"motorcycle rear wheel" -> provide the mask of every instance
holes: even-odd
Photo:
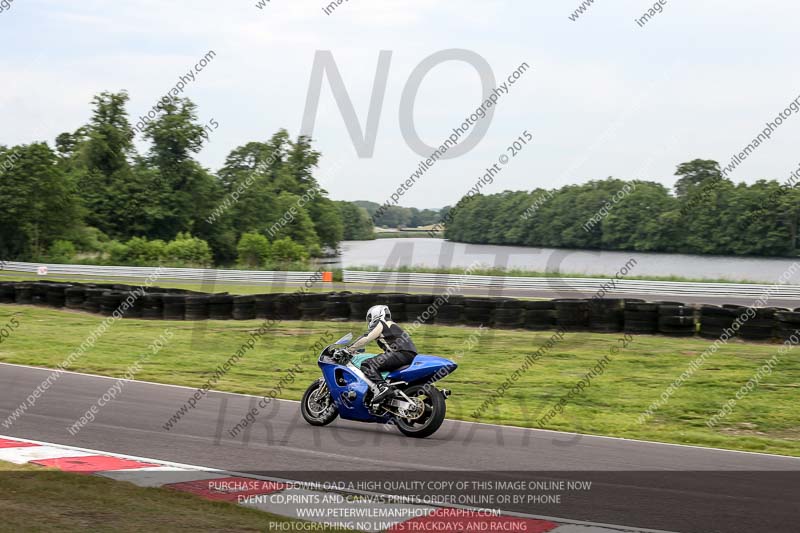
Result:
[[[409,437],[420,438],[425,438],[436,432],[442,424],[445,418],[446,412],[446,404],[444,394],[436,388],[430,385],[416,385],[402,391],[412,399],[419,398],[423,401],[426,413],[421,418],[414,420],[409,420],[398,417],[393,418],[395,423],[400,432]]]
[[[307,389],[304,394],[301,401],[301,413],[303,417],[310,425],[317,426],[324,426],[334,421],[338,415],[338,411],[329,392],[327,393],[326,397],[321,399],[315,398],[315,394],[321,386],[325,384],[324,379],[318,379],[311,384]]]

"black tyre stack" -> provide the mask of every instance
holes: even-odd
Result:
[[[33,289],[31,284],[25,283],[20,283],[15,285],[15,303],[23,305],[29,305],[33,303]]]
[[[86,289],[85,294],[85,299],[83,305],[84,310],[91,313],[100,313],[102,304],[103,295],[106,291],[106,289],[96,287]]]
[[[700,336],[706,338],[713,339],[721,337],[726,329],[733,333],[732,326],[736,314],[733,309],[712,305],[701,305],[699,318],[700,328]]]
[[[86,292],[87,288],[83,286],[72,286],[65,289],[64,293],[65,295],[65,306],[70,309],[82,309],[86,298]]]
[[[266,294],[259,294],[254,296],[255,300],[255,310],[257,319],[274,319],[277,315],[275,302],[278,295],[278,293],[268,293]]]
[[[589,326],[589,304],[587,300],[583,299],[556,299],[554,303],[556,311],[556,322],[558,326],[563,328],[568,331],[576,331],[587,330]]]
[[[626,301],[624,305],[624,312],[623,314],[624,324],[623,328],[625,332],[643,334],[653,334],[658,331],[659,313],[658,304],[650,302]]]
[[[49,284],[46,295],[46,302],[48,306],[59,308],[64,308],[66,299],[65,290],[71,285],[59,283]]]
[[[406,305],[408,295],[399,293],[384,293],[377,296],[377,304],[386,305],[390,308],[392,319],[399,322],[404,322],[407,320]]]
[[[800,337],[800,309],[795,309],[795,311],[784,310],[775,312],[775,335],[783,341],[791,340],[793,341],[799,337]]]
[[[333,293],[329,294],[324,303],[324,315],[326,319],[336,321],[345,321],[350,319],[350,307],[349,298],[351,293],[344,291],[343,292]]]
[[[438,308],[438,312],[435,314],[434,321],[435,323],[448,325],[461,323],[463,315],[465,297],[458,295],[452,295]]]
[[[321,293],[308,293],[300,295],[301,320],[320,320],[324,317],[325,311],[325,307],[326,295]]]
[[[142,318],[147,319],[159,319],[163,318],[163,294],[157,293],[148,293],[141,297],[142,303]]]
[[[750,341],[788,340],[792,335],[800,343],[800,308],[793,311],[776,307],[750,309],[736,305],[704,305],[696,307],[678,302],[647,302],[631,299],[565,299],[541,301],[528,301],[508,298],[449,296],[389,293],[384,294],[339,292],[323,293],[274,293],[251,296],[235,296],[225,293],[211,295],[178,289],[152,289],[158,291],[141,296],[127,284],[74,284],[38,281],[34,282],[0,282],[0,303],[35,304],[84,310],[109,316],[119,308],[125,318],[181,320],[226,319],[330,320],[339,321],[351,320],[362,321],[370,307],[377,304],[389,305],[395,320],[408,323],[414,322],[540,330],[554,329],[559,326],[572,331],[655,333],[678,336],[694,336],[698,325],[702,337],[719,338],[726,332]],[[122,305],[130,306],[122,312]]]
[[[4,282],[0,284],[0,303],[4,303],[9,304],[15,302],[15,283]]]
[[[507,299],[500,299],[496,300],[492,323],[494,327],[502,329],[511,329],[522,328],[525,322],[525,311],[523,307],[523,302],[519,300],[509,298]]]
[[[123,302],[129,302],[130,306],[124,311],[124,318],[142,318],[143,314],[144,304],[142,298],[138,292],[123,292]]]
[[[51,284],[42,282],[36,282],[32,284],[32,302],[34,305],[47,306],[47,293],[50,288]]]
[[[114,312],[119,308],[121,303],[125,296],[125,293],[112,290],[107,290],[102,293],[100,300],[100,314],[104,316],[112,316]]]
[[[768,341],[777,336],[776,329],[776,313],[784,310],[780,308],[770,307],[765,308],[754,308],[749,313],[755,313],[753,317],[744,322],[739,331],[739,336],[743,339],[757,341]]]
[[[608,298],[597,298],[589,301],[589,330],[593,332],[609,333],[622,331],[624,322],[624,301],[620,299]]]
[[[364,320],[367,312],[370,307],[375,304],[377,295],[369,293],[356,293],[351,295],[349,299],[350,305],[350,318],[353,320]]]
[[[185,306],[186,296],[182,294],[165,294],[162,296],[163,308],[163,318],[166,320],[177,320],[175,321],[185,320]]]
[[[484,297],[465,297],[463,311],[463,324],[470,326],[478,326],[482,325],[487,327],[491,325],[493,320],[493,313],[496,308],[496,302],[492,298]]]
[[[693,336],[696,332],[695,310],[693,306],[684,304],[680,302],[656,302],[658,305],[658,331],[663,334],[671,336],[688,337]]]
[[[555,303],[551,300],[546,300],[542,301],[526,301],[522,303],[525,310],[524,328],[530,330],[551,330],[556,328],[557,314]]]
[[[420,324],[431,324],[434,320],[435,311],[432,311],[432,305],[436,298],[434,295],[416,294],[409,294],[406,299],[405,309],[407,322],[412,323],[419,321]]]
[[[235,296],[233,302],[233,313],[232,315],[235,320],[252,320],[256,318],[256,304],[255,297],[251,295],[244,295],[242,296]]]
[[[213,320],[228,320],[232,319],[233,315],[234,298],[231,294],[224,293],[210,295],[208,300],[209,308],[209,318]]]
[[[209,318],[210,296],[208,295],[197,295],[194,294],[185,296],[185,320],[205,320]]]
[[[302,315],[299,298],[297,294],[279,294],[275,302],[276,318],[280,320],[299,320]]]

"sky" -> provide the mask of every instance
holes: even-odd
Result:
[[[128,90],[131,121],[136,122],[211,50],[217,55],[182,92],[198,105],[199,122],[220,124],[196,158],[207,168],[218,170],[231,150],[250,141],[264,141],[282,127],[294,137],[301,132],[315,56],[329,50],[338,68],[362,130],[366,128],[381,51],[391,51],[382,106],[372,105],[379,112],[373,150],[356,150],[326,75],[323,80],[313,134],[315,148],[323,154],[317,178],[333,199],[386,201],[418,167],[421,157],[401,132],[401,119],[411,124],[425,144],[440,145],[485,99],[480,76],[488,72],[460,59],[440,62],[422,76],[412,110],[400,103],[413,72],[430,56],[452,48],[482,59],[499,85],[523,62],[530,67],[479,123],[487,129],[475,147],[459,157],[439,161],[402,196],[399,205],[434,208],[453,203],[468,192],[526,130],[533,137],[481,191],[485,193],[555,187],[609,177],[656,181],[672,187],[676,165],[695,158],[715,159],[724,166],[800,95],[800,48],[796,39],[800,3],[787,0],[662,0],[661,12],[641,26],[636,22],[655,1],[596,0],[575,20],[570,19],[582,0],[449,0],[348,0],[327,15],[323,9],[331,0],[156,1],[152,0],[98,1],[17,0],[0,4],[0,73],[0,144],[10,145],[53,140],[60,132],[73,131],[88,121],[92,96],[102,91]],[[800,116],[792,115],[728,177],[750,183],[758,179],[787,180],[800,161],[796,142],[800,133]],[[139,135],[136,147],[143,153],[149,146]]]

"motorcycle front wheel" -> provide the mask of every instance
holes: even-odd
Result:
[[[446,403],[444,394],[433,386],[417,385],[403,391],[408,397],[423,404],[424,412],[420,417],[415,419],[393,418],[400,432],[409,437],[424,438],[429,436],[437,431],[444,421],[446,413]]]
[[[310,424],[316,426],[323,426],[329,424],[335,420],[338,415],[338,411],[334,403],[324,380],[320,378],[311,384],[305,392],[301,401],[301,412],[304,419]]]

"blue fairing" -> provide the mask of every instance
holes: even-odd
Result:
[[[417,355],[410,366],[406,369],[390,372],[387,379],[394,381],[405,381],[411,384],[430,380],[436,381],[453,372],[457,367],[456,363],[447,359],[436,356],[428,355]]]
[[[364,398],[369,389],[367,384],[348,366],[340,365],[327,358],[321,358],[319,362],[322,372],[340,416],[347,419],[375,422],[387,422],[390,417],[376,417],[370,413],[364,404]],[[408,368],[383,374],[390,381],[405,381],[410,384],[431,383],[443,378],[457,368],[457,364],[450,360],[435,356],[427,355],[417,355]],[[357,356],[353,361],[355,366],[360,367],[361,363],[372,356]],[[347,396],[352,390],[357,396],[351,400]]]

